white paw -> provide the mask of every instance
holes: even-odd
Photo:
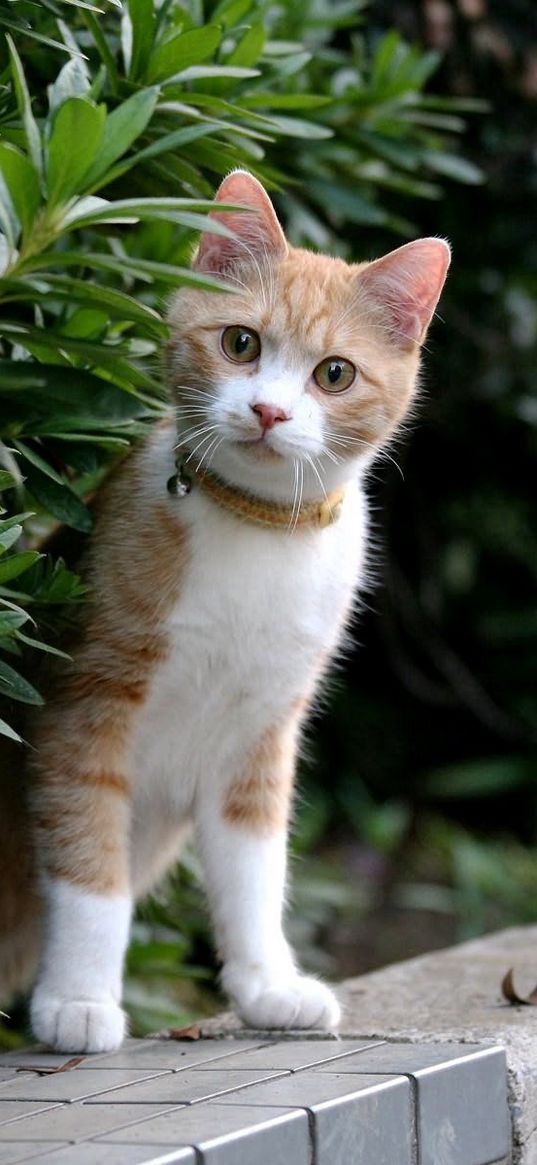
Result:
[[[61,999],[36,989],[31,1004],[31,1025],[34,1034],[39,1041],[61,1052],[92,1053],[116,1050],[121,1044],[125,1034],[126,1020],[123,1011],[112,999],[99,1000],[81,999]]]
[[[333,1031],[338,1028],[341,1016],[340,1006],[333,992],[323,983],[295,972],[281,981],[268,979],[255,970],[244,969],[241,973],[224,974],[225,985],[235,1001],[238,1014],[248,1026],[260,1029],[313,1028]]]

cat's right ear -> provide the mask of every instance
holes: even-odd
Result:
[[[229,203],[249,208],[247,212],[210,211],[209,218],[221,223],[235,233],[233,238],[217,235],[208,231],[203,232],[193,266],[196,270],[217,275],[231,273],[236,265],[243,264],[251,257],[255,262],[265,258],[284,259],[288,250],[287,243],[270,199],[261,184],[248,172],[238,169],[224,179],[215,196],[215,203]]]

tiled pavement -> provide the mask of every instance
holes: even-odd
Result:
[[[391,1043],[345,1039],[272,1039],[262,1034],[254,1038],[204,1040],[188,1043],[160,1039],[130,1040],[118,1053],[88,1057],[65,1071],[42,1074],[46,1068],[59,1068],[71,1058],[33,1050],[0,1055],[0,1165],[35,1161],[37,1165],[333,1165],[507,1165],[510,1152],[504,1052],[498,1047],[480,1048],[471,1045]]]

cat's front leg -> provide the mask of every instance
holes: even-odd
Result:
[[[204,788],[198,800],[197,822],[208,891],[220,955],[223,961],[222,984],[233,1001],[240,1016],[249,1026],[257,1028],[311,1028],[336,1029],[340,1019],[340,1007],[332,991],[317,979],[300,974],[283,932],[282,917],[285,890],[287,823],[295,756],[296,723],[266,734],[235,778],[216,794],[214,789]]]
[[[116,1049],[124,1037],[126,1021],[120,1005],[123,962],[128,939],[131,911],[129,859],[130,800],[128,782],[119,767],[122,731],[113,733],[112,710],[103,711],[91,738],[87,735],[86,712],[77,708],[63,709],[61,718],[53,722],[40,742],[31,808],[45,910],[44,941],[38,977],[31,1003],[31,1023],[35,1037],[47,1045],[64,1052],[96,1053]]]
[[[127,895],[108,895],[66,879],[44,877],[43,882],[47,905],[46,937],[39,977],[31,1000],[31,1024],[35,1037],[46,1045],[63,1052],[90,1053],[110,1051],[119,1047],[125,1035],[126,1019],[120,1004],[122,971],[130,924],[131,900]]]

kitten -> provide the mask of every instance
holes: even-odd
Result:
[[[223,181],[215,201],[243,205],[249,212],[213,212],[212,218],[234,231],[234,237],[204,233],[195,261],[195,270],[220,274],[236,291],[180,290],[172,307],[168,366],[173,410],[114,473],[103,493],[87,569],[91,593],[72,662],[58,675],[36,726],[29,799],[37,877],[26,854],[24,885],[13,886],[18,866],[10,871],[11,930],[0,963],[7,978],[21,973],[22,951],[35,933],[39,885],[46,912],[40,966],[30,1011],[37,1039],[64,1052],[100,1052],[118,1047],[125,1032],[120,985],[133,901],[146,894],[174,861],[191,826],[195,827],[223,970],[222,984],[246,1024],[259,1028],[337,1028],[340,1007],[328,986],[299,972],[281,926],[286,873],[286,836],[300,728],[344,630],[355,590],[363,576],[368,523],[363,481],[371,461],[402,420],[415,393],[420,349],[446,275],[450,250],[441,239],[419,239],[374,262],[353,265],[288,246],[263,186],[239,170]],[[3,849],[13,842],[13,821]]]

